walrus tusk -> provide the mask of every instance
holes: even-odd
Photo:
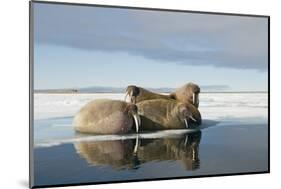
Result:
[[[195,104],[195,93],[193,93],[193,104]]]
[[[129,95],[131,103],[135,103],[133,101],[133,90],[131,90],[130,95]]]
[[[137,134],[136,141],[133,152],[135,155],[137,153],[139,144],[139,137]]]
[[[135,122],[136,128],[136,132],[140,131],[139,130],[139,123],[140,119],[138,115],[133,115],[134,120]]]
[[[197,122],[197,121],[192,115],[190,116],[188,117],[195,122]]]
[[[194,162],[196,155],[196,153],[194,147],[192,147],[192,159]]]
[[[138,122],[139,126],[141,126],[141,119],[139,115],[138,114],[136,115]]]
[[[184,143],[185,147],[186,146],[189,139],[189,135],[186,135]]]
[[[124,101],[127,102],[128,92],[129,91],[126,91]]]
[[[184,119],[185,124],[186,128],[190,128],[189,127],[187,119]]]
[[[129,97],[129,102],[131,102],[132,104],[133,100],[133,91],[129,91],[131,92],[129,93],[128,89],[125,94],[125,98],[124,101],[127,102],[127,97]]]

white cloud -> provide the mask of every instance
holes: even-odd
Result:
[[[51,5],[35,3],[35,42],[39,43],[60,45],[89,50],[104,51],[108,52],[113,51],[119,51],[142,56],[148,59],[155,59],[162,63],[172,62],[185,65],[203,65],[244,69],[242,68],[254,69],[263,71],[267,71],[268,47],[267,18],[263,17],[249,17],[183,13],[151,11],[104,8],[74,6],[58,5]]]

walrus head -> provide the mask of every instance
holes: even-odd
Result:
[[[139,87],[132,85],[131,85],[127,87],[125,94],[125,100],[126,102],[128,96],[130,100],[130,102],[135,104],[136,102],[136,97],[139,95],[140,91]]]
[[[194,105],[197,109],[199,106],[199,98],[200,88],[199,86],[195,84],[190,82],[179,88],[174,92],[170,94],[171,97],[181,102],[186,103],[190,103]]]
[[[186,128],[190,128],[190,124],[189,126],[190,120],[191,120],[196,123],[198,122],[192,115],[192,113],[190,109],[184,104],[181,104],[178,108],[178,116],[181,122],[184,123],[184,124]]]
[[[197,109],[199,106],[199,99],[200,87],[197,85],[193,83],[188,83],[187,86],[190,91],[191,94],[192,92],[192,103]]]

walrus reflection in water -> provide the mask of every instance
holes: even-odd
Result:
[[[75,146],[76,151],[80,156],[81,157],[87,161],[87,163],[93,166],[110,166],[116,169],[121,169],[126,168],[131,169],[135,167],[136,166],[134,162],[134,140],[124,140],[126,141],[118,140],[113,140],[111,141],[80,142],[74,143],[74,148]]]
[[[106,141],[78,142],[73,144],[75,148],[80,157],[86,160],[89,165],[94,166],[110,166],[113,168],[118,170],[123,169],[134,169],[139,168],[141,164],[152,161],[164,161],[169,160],[180,161],[186,170],[194,170],[198,168],[200,163],[199,156],[199,146],[201,138],[201,130],[193,133],[171,136],[168,138],[146,139],[139,139],[141,138],[122,140]]]
[[[166,100],[173,99],[183,103],[188,103],[193,104],[197,109],[199,106],[199,99],[200,87],[197,85],[193,83],[187,83],[173,92],[167,95],[160,94],[152,92],[148,90],[137,86],[131,85],[127,87],[125,97],[125,102],[128,95],[131,102],[132,103],[137,103],[145,100],[160,99],[168,99]]]

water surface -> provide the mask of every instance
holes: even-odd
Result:
[[[240,120],[236,123],[232,120],[224,123],[208,120],[203,120],[203,124],[199,130],[182,130],[164,131],[138,134],[98,136],[76,134],[69,125],[72,121],[72,117],[49,119],[34,121],[37,125],[34,155],[35,185],[48,185],[63,184],[128,180],[175,177],[237,173],[268,171],[267,129],[266,123],[243,124]]]
[[[115,135],[83,135],[74,132],[72,125],[73,116],[83,106],[91,100],[102,98],[117,99],[124,99],[124,94],[34,94],[34,182],[35,186],[47,185],[104,182],[128,180],[208,175],[256,172],[263,172],[268,170],[268,93],[234,93],[228,94],[222,93],[214,94],[203,93],[200,97],[200,105],[199,109],[203,118],[203,124],[199,130],[170,130],[137,134]]]

